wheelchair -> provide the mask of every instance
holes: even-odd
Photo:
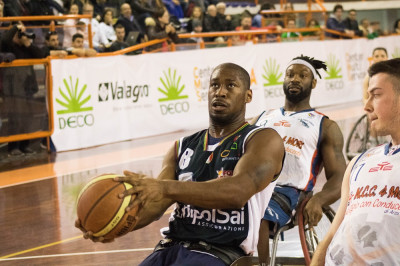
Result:
[[[323,208],[323,217],[316,227],[311,227],[308,225],[304,225],[303,211],[308,201],[312,196],[314,192],[301,192],[298,205],[289,222],[274,233],[272,237],[273,240],[271,248],[270,261],[270,266],[281,265],[309,265],[319,242],[322,240],[328,231],[335,215],[335,213],[332,208],[328,206]],[[295,227],[297,226],[302,250],[304,257],[299,258],[289,257],[277,257],[278,245],[280,241],[284,241],[284,232]],[[232,264],[230,266],[241,266],[258,265],[258,257],[242,257]]]
[[[350,160],[364,152],[368,149],[374,146],[390,141],[389,137],[381,136],[375,138],[371,137],[370,132],[370,126],[368,118],[366,114],[365,114],[359,118],[352,129],[347,139],[345,148],[347,159]]]

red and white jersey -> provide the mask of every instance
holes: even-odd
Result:
[[[282,107],[268,112],[263,112],[257,120],[256,125],[275,129],[283,139],[285,147],[286,155],[282,171],[277,181],[277,185],[282,185],[291,186],[306,191],[311,191],[315,184],[316,178],[320,171],[322,160],[320,149],[322,122],[326,116],[312,109],[296,112],[286,113]]]
[[[326,265],[400,265],[400,149],[397,149],[394,153],[390,152],[389,144],[385,144],[371,149],[361,155],[354,165],[350,175],[349,188],[350,186],[349,198],[341,200],[347,200],[347,206],[345,216],[332,241],[327,250],[326,257]]]

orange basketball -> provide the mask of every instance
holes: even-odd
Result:
[[[131,188],[133,186],[125,182],[117,182],[112,180],[119,175],[111,174],[107,174],[96,177],[89,181],[81,191],[77,200],[77,215],[81,223],[81,226],[87,231],[91,231],[95,237],[103,237],[106,239],[112,239],[123,235],[131,231],[136,223],[134,218],[138,210],[138,206],[128,212],[124,211],[130,202],[134,200],[135,195],[127,196],[123,198],[119,198],[118,195]]]

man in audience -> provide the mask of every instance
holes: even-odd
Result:
[[[229,15],[225,15],[226,5],[224,2],[218,2],[216,6],[217,13],[216,17],[217,16],[220,26],[220,30],[223,31],[228,31],[232,30],[231,16]]]
[[[18,67],[8,67],[3,70],[3,82],[4,104],[8,106],[9,135],[29,133],[36,129],[32,129],[33,111],[33,107],[32,103],[33,96],[38,90],[38,86],[36,78],[36,74],[32,66],[20,66]],[[22,24],[18,24],[12,26],[9,30],[4,33],[1,40],[2,52],[14,54],[16,59],[24,59],[43,58],[43,54],[40,48],[33,44],[33,40],[36,36],[32,33],[26,32],[25,28]],[[29,147],[30,140],[24,140],[8,143],[8,148],[9,156],[20,156],[26,154],[30,154],[35,152]]]
[[[112,43],[109,49],[109,51],[113,52],[116,51],[124,49],[130,46],[124,41],[125,37],[125,28],[121,24],[117,24],[115,27],[115,31],[117,39]]]
[[[68,48],[67,50],[69,54],[74,55],[81,57],[89,57],[96,56],[97,53],[96,50],[95,50],[91,48],[85,48],[84,45],[84,37],[82,34],[78,33],[77,33],[73,35],[72,40],[72,47]]]
[[[339,4],[338,4],[334,6],[333,14],[329,17],[326,24],[326,28],[332,30],[333,30],[344,33],[351,37],[354,36],[354,31],[347,30],[342,20],[343,10],[343,6]],[[324,34],[328,37],[336,38],[340,38],[340,36],[332,33],[327,32]]]
[[[140,25],[136,19],[132,14],[131,6],[127,3],[125,3],[121,5],[120,10],[120,16],[116,24],[120,24],[124,26],[125,30],[125,34],[126,36],[130,33],[128,32],[134,31],[139,32],[143,34],[144,32]]]
[[[59,46],[59,37],[57,32],[55,31],[51,31],[47,33],[45,37],[45,45],[43,48],[44,57],[51,56],[53,56],[64,57],[68,55],[67,51],[66,51]]]
[[[348,13],[348,16],[343,22],[345,29],[349,31],[353,31],[355,35],[360,37],[363,36],[363,32],[359,29],[359,26],[357,20],[357,14],[355,9],[351,9]]]
[[[93,46],[96,50],[101,51],[108,45],[109,45],[109,42],[103,31],[101,29],[99,23],[99,21],[93,17],[93,15],[94,9],[92,4],[88,3],[85,3],[83,7],[83,14],[92,16],[91,17],[91,19],[81,19],[81,21],[85,22],[86,25],[88,25],[90,21],[91,25],[92,35],[92,42]]]

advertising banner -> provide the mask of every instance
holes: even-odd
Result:
[[[253,92],[253,100],[247,107],[246,118],[254,117],[264,110],[282,106],[284,102],[282,86],[287,64],[293,58],[302,54],[324,61],[327,65],[327,71],[319,70],[321,78],[317,77],[317,85],[312,94],[311,102],[313,106],[318,107],[361,100],[362,94],[362,81],[366,73],[373,48],[382,46],[388,49],[389,57],[399,57],[400,37],[394,36],[380,38],[372,41],[364,39],[347,40],[274,43],[184,51],[169,53],[146,54],[133,56],[119,56],[62,60],[52,60],[53,99],[55,130],[52,137],[58,151],[77,149],[136,138],[162,134],[182,130],[202,129],[208,127],[207,96],[210,74],[219,63],[232,62],[240,65],[248,71],[251,77],[251,88]]]

